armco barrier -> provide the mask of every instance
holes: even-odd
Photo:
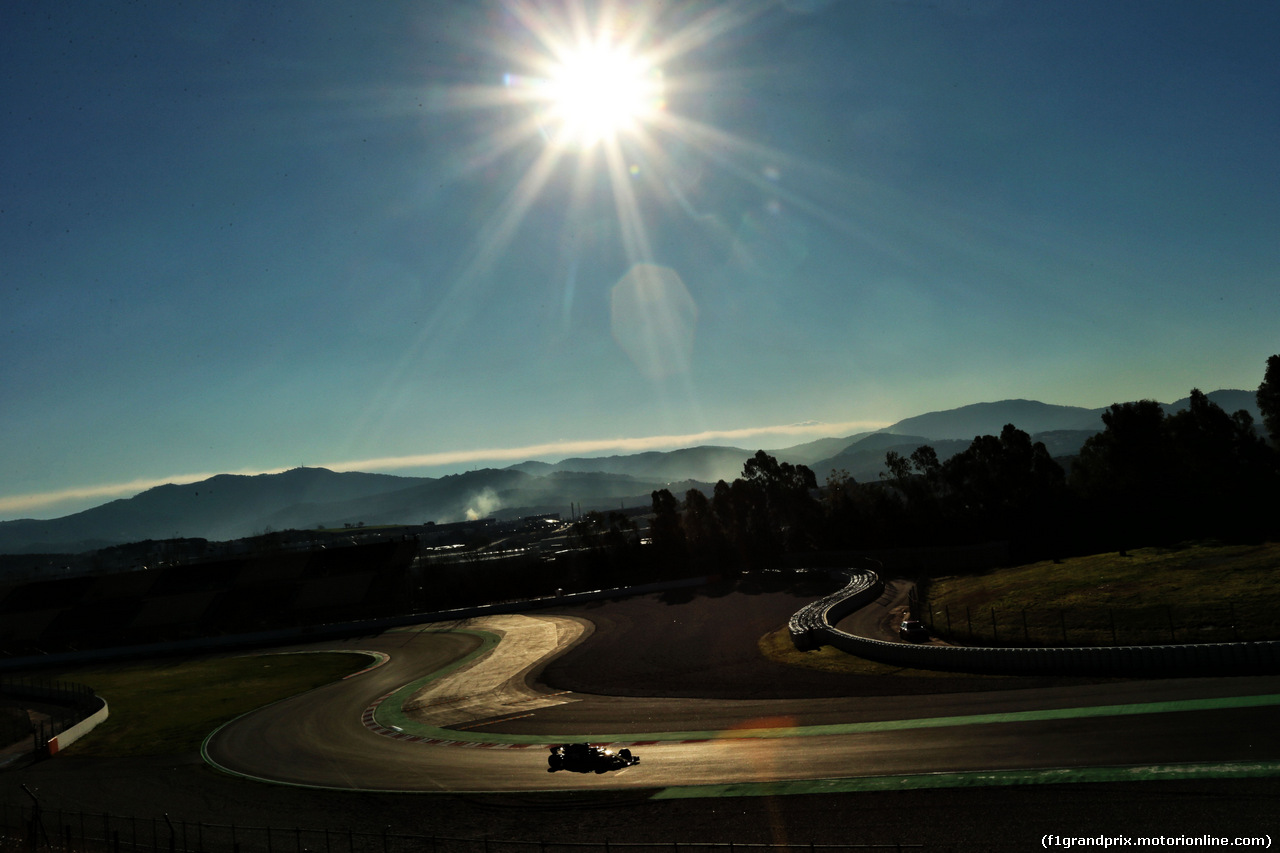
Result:
[[[110,716],[107,702],[99,697],[94,697],[101,703],[101,707],[77,724],[50,739],[47,745],[47,752],[51,756],[64,749],[91,731]]]
[[[1207,644],[1178,644],[1146,646],[1014,648],[943,646],[885,641],[851,635],[833,627],[841,618],[879,598],[884,583],[874,571],[845,571],[848,583],[838,592],[810,604],[794,614],[788,624],[795,647],[807,650],[825,645],[874,661],[918,669],[993,674],[1148,676],[1232,675],[1280,672],[1280,641]]]

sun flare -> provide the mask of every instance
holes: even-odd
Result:
[[[602,42],[581,46],[560,56],[552,70],[545,90],[550,116],[567,140],[586,147],[615,138],[621,133],[633,130],[647,118],[663,107],[662,77],[660,69],[651,66],[619,45]]]

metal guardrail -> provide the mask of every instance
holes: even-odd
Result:
[[[884,584],[874,571],[846,572],[850,580],[843,589],[798,611],[789,622],[793,641],[799,649],[811,649],[826,644],[869,660],[919,669],[994,674],[1141,676],[1171,676],[1280,673],[1280,641],[1128,646],[1055,647],[1000,647],[946,646],[886,641],[854,636],[833,627],[840,619],[877,597]]]

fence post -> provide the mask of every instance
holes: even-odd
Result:
[[[38,847],[40,839],[43,839],[45,846],[52,846],[44,825],[41,803],[33,792],[29,789],[25,783],[21,783],[22,790],[32,799],[32,807],[29,840],[30,846],[33,851]]]

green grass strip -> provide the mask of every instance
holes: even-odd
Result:
[[[1259,778],[1280,776],[1280,761],[1156,765],[963,772],[800,781],[785,781],[663,788],[651,796],[652,800],[693,799],[719,797],[749,797],[973,787],[1002,787],[1018,785],[1095,783],[1106,782]]]
[[[310,655],[258,655],[196,660],[165,660],[86,667],[57,674],[88,685],[109,703],[110,715],[104,722],[70,748],[68,755],[101,758],[181,754],[198,748],[208,732],[226,722],[265,705],[323,686],[362,668],[368,654],[342,651]]]

